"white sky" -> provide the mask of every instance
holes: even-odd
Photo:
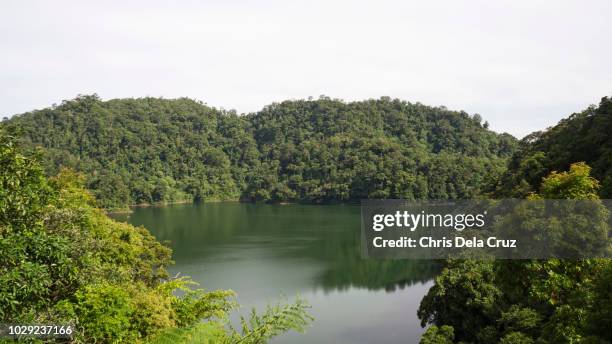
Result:
[[[216,1],[41,1],[7,0],[0,2],[0,117],[49,106],[80,94],[98,93],[102,98],[161,96],[168,98],[186,96],[201,100],[213,106],[245,112],[255,111],[272,102],[324,94],[334,98],[354,100],[387,96],[481,114],[495,131],[506,131],[519,137],[554,124],[560,119],[612,94],[612,1],[423,1],[337,1],[333,0],[277,1],[220,0]]]

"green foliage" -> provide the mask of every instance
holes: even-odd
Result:
[[[246,117],[260,152],[260,164],[243,197],[254,200],[324,202],[341,202],[369,198],[442,199],[471,197],[478,194],[483,183],[502,170],[506,158],[514,151],[514,139],[508,135],[499,135],[487,130],[465,113],[424,106],[387,98],[348,103],[323,97],[315,101],[288,101],[268,106],[261,111]]]
[[[424,327],[427,323],[452,326],[458,339],[478,337],[479,331],[494,323],[494,319],[498,316],[502,292],[494,283],[494,267],[492,262],[488,261],[464,260],[454,260],[449,262],[440,275],[435,278],[435,283],[423,299],[417,313]]]
[[[240,332],[232,329],[232,333],[225,341],[226,343],[261,344],[266,343],[268,339],[288,331],[292,330],[303,333],[306,327],[314,319],[305,311],[310,307],[305,301],[298,298],[294,304],[268,306],[263,314],[259,315],[253,308],[249,320],[241,316],[241,322],[242,328]]]
[[[202,289],[192,289],[189,287],[198,284],[186,278],[177,278],[158,287],[163,294],[170,298],[172,306],[175,312],[176,323],[180,326],[190,326],[202,319],[215,319],[227,320],[227,316],[228,312],[238,306],[233,301],[229,301],[228,298],[235,297],[235,292],[228,290],[220,290],[208,292]],[[179,290],[183,295],[180,297],[173,295]]]
[[[130,315],[131,311],[129,299],[129,293],[119,286],[109,285],[89,285],[80,290],[75,293],[75,301],[74,314],[78,316],[78,320],[86,337],[95,342],[110,342],[133,341],[133,334],[130,330]]]
[[[167,330],[151,338],[147,343],[154,344],[214,344],[221,343],[222,340],[227,337],[224,327],[224,323],[220,322],[210,321],[209,322],[201,323],[189,327],[185,327]]]
[[[608,342],[612,343],[612,332],[610,328],[612,321],[612,264],[602,264],[603,266],[598,272],[593,281],[593,304],[596,305],[589,313],[586,320],[586,326],[589,333],[593,333],[591,338],[600,338]]]
[[[146,229],[113,221],[95,206],[94,198],[83,189],[84,177],[67,170],[61,170],[57,176],[50,179],[45,178],[36,157],[24,153],[15,143],[15,138],[0,130],[0,273],[0,323],[70,323],[75,326],[74,343],[134,343],[146,341],[169,329],[190,328],[204,320],[214,323],[227,321],[229,311],[236,307],[232,299],[234,292],[222,290],[209,292],[189,287],[194,283],[185,278],[169,279],[165,268],[170,264],[171,251],[157,241]],[[297,320],[307,316],[301,303],[295,307],[274,315],[274,319],[259,338],[268,338],[279,333],[284,329],[301,329],[306,323]],[[264,325],[270,321],[267,314],[258,320]],[[232,338],[233,333],[225,333],[226,338]]]
[[[454,331],[453,327],[444,325],[445,326],[438,327],[432,324],[426,331],[423,335],[420,342],[422,344],[453,344],[454,336]]]
[[[156,336],[152,337],[149,343],[154,344],[194,344],[198,343],[225,344],[261,344],[266,343],[268,339],[291,330],[303,332],[305,328],[313,319],[307,314],[308,304],[298,298],[295,303],[282,305],[268,306],[262,315],[258,314],[253,308],[249,319],[241,317],[242,330],[238,332],[230,326],[229,332],[224,329],[225,322],[219,321],[211,321],[177,329],[173,329],[165,331]]]
[[[50,202],[54,200],[57,194],[48,183],[35,157],[22,155],[16,147],[14,138],[0,131],[0,201],[0,321],[16,316],[29,317],[33,313],[26,310],[44,307],[49,299],[53,299],[61,290],[73,288],[78,275],[69,266],[76,257],[69,239],[53,231],[46,231],[43,222]]]
[[[573,114],[568,118],[561,120],[557,125],[542,132],[536,132],[526,137],[520,141],[517,151],[510,160],[508,169],[496,184],[494,193],[496,196],[521,198],[532,192],[538,191],[542,178],[554,171],[563,171],[569,169],[571,164],[582,161],[592,167],[592,176],[602,182],[599,194],[602,198],[612,198],[612,141],[609,136],[612,131],[612,98],[604,97],[597,107],[592,106],[580,113]]]
[[[31,145],[45,147],[45,165],[48,175],[56,175],[63,166],[85,173],[87,177],[86,184],[99,201],[101,206],[108,208],[123,207],[129,204],[158,203],[197,199],[237,199],[244,185],[248,168],[257,158],[256,147],[251,137],[245,134],[246,123],[234,113],[216,110],[198,102],[184,98],[171,101],[151,98],[102,101],[96,95],[79,97],[58,106],[17,116],[10,120],[10,126],[17,126],[23,131],[26,141]]]
[[[591,168],[583,162],[571,164],[569,172],[563,172],[559,173],[554,171],[548,176],[543,179],[540,189],[539,196],[545,199],[598,199],[597,192],[599,188],[599,182],[590,176]]]
[[[424,324],[431,323],[440,326],[451,326],[455,334],[455,341],[470,343],[610,343],[610,315],[612,295],[610,289],[612,261],[608,259],[568,260],[550,259],[545,260],[501,261],[450,261],[421,303],[418,314]],[[598,205],[597,195],[599,183],[590,176],[590,167],[583,163],[572,164],[568,172],[554,172],[543,179],[539,194],[531,194],[532,199],[580,199],[594,200],[588,210],[596,212],[580,213],[585,210],[570,201],[570,208],[563,212],[565,219],[548,219],[552,223],[580,217],[587,219],[588,235],[594,238],[574,237],[576,241],[593,240],[599,245],[609,246],[608,210]],[[602,237],[596,239],[591,229],[601,227],[604,231]],[[579,230],[584,221],[577,221],[575,226],[562,226]],[[555,230],[544,222],[537,227]]]
[[[234,296],[234,292],[221,290],[209,292],[199,289],[194,290],[188,287],[195,283],[185,278],[181,278],[160,283],[154,288],[149,288],[141,283],[112,285],[107,283],[88,285],[76,292],[73,300],[66,300],[59,303],[56,307],[61,315],[69,319],[77,319],[84,337],[101,343],[114,342],[133,342],[138,340],[152,338],[169,329],[188,328],[194,326],[202,320],[221,321],[226,321],[228,312],[235,308],[236,304],[228,299]],[[185,293],[181,298],[175,295],[177,291]]]
[[[502,228],[508,228],[507,234],[523,240],[535,240],[539,242],[545,242],[549,251],[559,257],[576,258],[588,256],[597,257],[608,256],[611,247],[609,239],[610,230],[608,220],[610,215],[608,210],[598,198],[597,193],[599,185],[597,181],[590,176],[590,168],[582,162],[570,165],[570,171],[559,173],[555,171],[543,179],[539,194],[529,194],[530,201],[519,203],[512,212],[503,217],[497,225]],[[553,201],[556,199],[563,199],[563,201]]]
[[[0,130],[0,168],[1,172],[0,177],[0,224],[7,230],[19,230],[35,224],[31,221],[42,212],[52,194],[52,190],[48,185],[40,167],[37,162],[35,157],[27,157],[19,153],[15,146],[15,137],[8,135]]]
[[[484,128],[477,117],[472,118],[466,112],[457,112],[386,98],[348,103],[330,99],[287,101],[265,107],[262,111],[245,116],[212,108],[190,99],[167,100],[151,98],[102,101],[94,95],[78,97],[54,107],[15,116],[3,125],[22,129],[28,145],[45,147],[47,173],[54,176],[63,166],[85,173],[87,185],[103,207],[110,208],[142,203],[160,203],[187,200],[199,201],[237,199],[274,202],[298,201],[315,203],[352,201],[367,198],[445,199],[468,198],[479,194],[481,187],[502,172],[506,159],[514,152],[515,139],[507,134],[499,135]]]
[[[512,333],[523,332],[532,334],[539,329],[541,319],[541,315],[533,309],[529,308],[523,308],[517,305],[511,305],[507,311],[501,313],[501,315],[498,320],[498,323],[504,332]]]
[[[532,344],[535,342],[530,337],[522,333],[518,332],[511,332],[504,336],[499,342],[499,344]]]

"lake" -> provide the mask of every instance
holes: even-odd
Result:
[[[421,299],[432,284],[432,279],[438,271],[436,265],[427,261],[387,260],[365,260],[360,255],[360,207],[344,205],[277,205],[234,203],[204,203],[175,205],[160,207],[138,208],[128,216],[115,216],[115,218],[146,227],[161,241],[168,241],[176,264],[169,269],[170,273],[190,276],[205,289],[231,289],[237,292],[242,314],[248,314],[251,308],[263,309],[267,303],[273,303],[282,298],[293,300],[298,294],[312,305],[311,314],[316,318],[306,334],[288,333],[274,339],[271,343],[417,343],[423,331],[416,314]]]

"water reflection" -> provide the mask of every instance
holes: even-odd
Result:
[[[281,342],[299,343],[303,342],[368,343],[368,339],[376,338],[379,343],[396,343],[399,336],[418,337],[422,331],[416,318],[416,308],[438,270],[438,265],[429,261],[387,260],[366,260],[361,257],[360,210],[357,206],[268,205],[232,203],[189,205],[137,209],[127,220],[131,223],[146,226],[158,239],[170,241],[176,263],[169,271],[189,275],[207,289],[230,288],[238,292],[241,305],[260,307],[277,298],[280,293],[290,298],[299,293],[312,304],[315,324],[305,337],[291,334],[283,337]],[[386,319],[384,322],[372,319],[373,314]],[[376,323],[378,330],[372,328]]]

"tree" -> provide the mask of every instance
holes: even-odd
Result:
[[[15,138],[0,130],[0,245],[0,322],[26,324],[69,324],[74,327],[74,341],[79,342],[112,343],[148,341],[167,331],[196,327],[204,320],[215,334],[227,325],[228,313],[235,308],[234,292],[225,290],[207,291],[192,288],[193,282],[185,278],[169,278],[165,268],[171,263],[171,250],[160,243],[145,229],[114,221],[96,207],[94,197],[83,189],[85,177],[63,168],[57,176],[49,179],[45,177],[37,157],[20,148]],[[253,319],[262,329],[255,327],[245,332],[256,332],[257,343],[262,343],[269,338],[289,329],[302,330],[312,319],[306,313],[308,305],[299,299],[295,304],[280,305],[261,316],[255,314]],[[237,342],[238,333],[222,331],[219,335],[230,343]]]
[[[219,110],[186,98],[170,100],[152,98],[103,100],[95,96],[82,96],[53,107],[15,116],[2,126],[22,128],[27,145],[44,147],[46,175],[55,175],[64,166],[85,174],[87,186],[105,208],[124,208],[128,205],[147,203],[164,203],[178,201],[237,200],[320,203],[353,202],[363,198],[469,198],[479,194],[483,184],[502,172],[506,160],[514,150],[516,140],[508,134],[499,135],[483,128],[478,117],[440,107],[429,107],[386,97],[358,102],[345,102],[325,97],[315,100],[298,100],[272,104],[253,114],[238,116],[235,112]]]
[[[422,344],[453,344],[454,335],[454,331],[452,327],[447,326],[438,327],[434,325],[429,327],[423,335],[420,342]]]
[[[517,150],[511,159],[507,170],[494,187],[494,195],[500,197],[524,197],[531,192],[537,192],[542,178],[554,171],[560,171],[567,170],[572,163],[583,161],[592,167],[591,175],[602,183],[598,191],[599,197],[608,198],[612,195],[612,141],[609,136],[612,129],[612,97],[603,97],[597,106],[592,106],[579,113],[575,113],[567,118],[563,119],[556,125],[544,131],[532,133],[520,141]]]
[[[455,342],[480,343],[604,343],[610,340],[609,332],[610,318],[610,274],[612,263],[609,259],[592,259],[572,260],[550,259],[544,260],[450,261],[435,281],[434,285],[422,301],[418,313],[423,325],[430,323],[439,326],[452,326]],[[587,230],[577,231],[586,233],[586,237],[578,240],[594,240],[605,247],[610,247],[610,232],[607,220],[609,215],[597,199],[599,183],[590,176],[590,167],[583,163],[571,164],[568,172],[553,172],[543,179],[539,194],[531,194],[530,199],[555,199],[588,200],[596,212],[584,217],[590,221]],[[571,208],[577,203],[569,202],[570,208],[554,214],[561,214],[557,222],[580,216],[581,207]],[[597,239],[591,227],[604,229],[603,237]],[[561,226],[573,230],[573,226]]]

